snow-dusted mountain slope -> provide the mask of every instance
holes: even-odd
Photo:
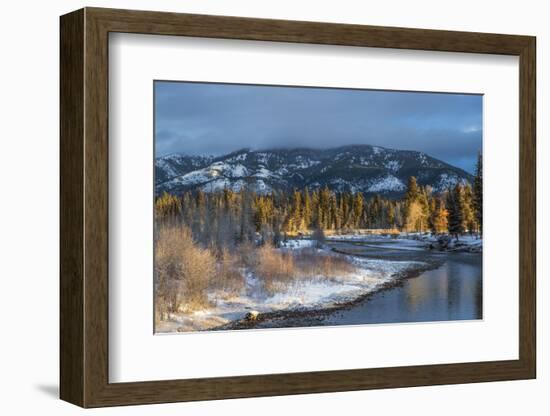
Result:
[[[244,149],[220,157],[202,156],[191,156],[174,154],[157,158],[155,162],[155,188],[157,195],[165,191],[176,194],[183,191],[201,189],[207,192],[213,192],[225,189],[239,190],[245,186],[259,193],[266,193],[276,190],[289,191],[306,187],[312,190],[327,186],[337,192],[348,191],[399,197],[403,194],[409,177],[416,176],[420,184],[432,186],[435,192],[440,192],[459,181],[463,182],[472,180],[471,175],[460,169],[420,152],[390,149],[367,145],[355,145],[328,149],[275,149],[259,151]]]

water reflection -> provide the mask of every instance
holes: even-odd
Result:
[[[346,310],[335,312],[325,318],[325,324],[355,324],[378,323],[415,322],[482,319],[482,278],[481,255],[465,253],[450,253],[438,258],[443,263],[437,269],[426,271],[417,277],[404,280],[402,285],[385,291],[380,292]]]

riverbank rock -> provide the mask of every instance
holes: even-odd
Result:
[[[450,245],[452,245],[452,240],[450,236],[444,235],[443,236],[439,236],[435,241],[432,241],[427,244],[427,248],[430,250],[434,250],[445,251],[449,249]]]
[[[458,240],[448,235],[441,235],[443,236],[438,236],[436,240],[431,242],[427,244],[427,248],[431,250],[447,251],[452,252],[465,252],[478,253],[482,251],[482,240],[480,239],[474,242],[470,241],[461,241],[460,238]]]

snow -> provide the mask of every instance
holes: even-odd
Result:
[[[306,169],[310,167],[315,166],[321,163],[321,162],[317,160],[313,160],[308,158],[304,158],[303,156],[297,156],[296,158],[296,162],[293,164],[289,165],[290,168],[299,169]]]
[[[200,186],[203,191],[208,192],[215,192],[227,189],[238,191],[247,185],[244,178],[250,177],[250,172],[244,165],[240,164],[231,165],[225,162],[216,162],[205,168],[193,171],[184,175],[173,178],[164,184],[168,188],[176,186]],[[273,189],[265,183],[264,179],[275,177],[270,171],[262,167],[252,176],[258,178],[252,185],[253,189],[260,193],[268,193]]]
[[[270,156],[269,154],[262,152],[256,154],[257,161],[264,164],[267,164],[268,160]]]
[[[373,248],[379,248],[396,250],[415,251],[425,251],[430,243],[437,243],[440,236],[433,235],[430,233],[406,233],[402,232],[394,238],[390,238],[384,235],[366,234],[352,234],[334,235],[327,237],[327,240],[345,241],[362,242],[366,246]],[[449,247],[451,250],[461,246],[468,251],[475,251],[482,248],[482,239],[475,235],[464,234],[460,236],[458,242],[453,238]]]
[[[348,190],[352,192],[356,192],[356,187],[348,181],[345,180],[340,178],[337,178],[330,180],[330,184],[334,186],[340,192]]]
[[[174,168],[171,163],[169,163],[167,159],[161,158],[163,159],[157,159],[155,165],[165,173],[168,178],[172,178],[173,177],[178,176],[178,173]]]
[[[457,183],[461,183],[463,185],[467,183],[468,182],[464,179],[459,178],[456,174],[441,173],[443,174],[440,174],[439,180],[436,186],[435,187],[436,190],[440,192],[445,190],[451,187],[454,187]]]
[[[210,176],[214,176],[223,175],[228,177],[237,178],[248,176],[248,170],[245,166],[241,164],[237,164],[233,165],[225,162],[215,162],[205,169]]]
[[[321,307],[328,303],[334,303],[339,299],[351,298],[359,288],[357,285],[345,283],[335,282],[328,280],[311,280],[305,284],[301,283],[297,283],[290,286],[284,291],[266,299],[260,307],[276,310],[285,309],[291,309]]]
[[[418,153],[418,155],[417,157],[420,162],[421,166],[426,166],[428,162],[427,161],[426,155],[423,153]]]
[[[263,181],[264,180],[258,179],[255,183],[255,191],[258,193],[268,193],[272,191],[272,188]]]
[[[361,156],[360,159],[360,164],[363,166],[368,166],[370,165],[370,161],[368,160],[363,156]]]
[[[208,192],[213,192],[227,188],[238,190],[242,188],[244,183],[241,179],[233,183],[227,178],[240,178],[247,177],[249,173],[247,168],[240,164],[233,165],[223,162],[215,162],[208,167],[190,172],[184,175],[173,178],[165,183],[165,186],[169,188],[178,185],[189,186],[202,185],[201,189]]]
[[[261,166],[252,176],[260,178],[266,178],[277,177],[271,171],[267,169],[263,166]]]
[[[252,186],[265,193],[272,187],[276,189],[290,189],[307,184],[312,190],[326,185],[339,192],[345,191],[370,193],[403,192],[406,188],[405,177],[399,174],[405,162],[403,157],[414,158],[422,168],[418,170],[417,177],[420,183],[429,183],[437,194],[458,183],[468,183],[462,174],[420,152],[412,151],[395,151],[378,146],[372,146],[360,151],[345,149],[328,158],[321,153],[290,154],[267,151],[258,152],[242,150],[223,157],[203,156],[190,156],[182,154],[173,154],[160,157],[155,160],[155,167],[163,173],[157,176],[157,191],[179,191],[202,188],[216,190],[227,187],[231,189],[241,189],[243,185],[238,180],[248,178]],[[387,173],[378,178],[374,177],[376,171],[364,169],[365,174],[359,173],[353,177],[338,173],[326,176],[333,167],[334,160],[345,160],[357,170],[360,166],[384,169]],[[431,167],[441,169],[436,175]],[[310,177],[303,173],[310,172],[315,173]],[[323,179],[319,179],[318,173],[324,174]],[[231,185],[223,180],[229,178]],[[256,183],[256,178],[264,181]]]
[[[235,156],[227,160],[230,161],[243,161],[247,159],[248,153],[242,153],[240,154]]]
[[[163,159],[166,160],[179,160],[183,158],[184,156],[180,154],[176,153],[172,153],[167,155],[166,155],[158,159],[159,160]]]
[[[205,170],[197,170],[175,178],[167,182],[167,185],[186,185],[186,186],[199,184],[210,180],[210,176],[208,174]]]
[[[420,262],[373,260],[347,256],[357,268],[357,272],[333,279],[326,279],[322,276],[318,276],[304,282],[299,281],[289,286],[283,291],[264,299],[257,299],[258,302],[253,305],[254,310],[264,311],[275,310],[311,309],[324,308],[351,301],[359,297],[372,292],[395,279],[399,273],[412,268],[425,265]]]
[[[385,167],[395,173],[396,172],[401,168],[401,162],[400,162],[396,160],[389,160],[391,161],[386,161],[384,164]]]
[[[200,189],[205,192],[217,192],[222,191],[225,189],[229,189],[235,192],[239,191],[246,186],[246,182],[240,179],[233,182],[226,178],[220,178],[209,182],[205,184]]]
[[[181,170],[177,170],[185,163],[190,163],[193,167],[203,166],[211,161],[213,157],[211,156],[195,156],[193,157],[184,155],[182,154],[175,153],[156,158],[155,162],[155,166],[163,171],[168,178],[172,178],[177,177],[183,175],[180,174]]]
[[[228,155],[226,159],[216,158],[209,156],[188,156],[180,154],[173,154],[157,158],[154,165],[164,173],[156,178],[163,183],[157,183],[157,190],[176,191],[199,188],[210,191],[214,191],[226,188],[239,190],[244,186],[240,180],[247,178],[252,188],[261,193],[266,193],[273,189],[291,189],[295,184],[299,187],[306,183],[312,190],[326,185],[338,192],[344,191],[374,193],[403,192],[406,188],[406,180],[398,175],[404,163],[400,152],[391,150],[378,146],[372,146],[370,152],[354,154],[348,150],[339,152],[330,159],[317,156],[313,153],[289,155],[266,151],[258,152],[241,151]],[[417,177],[421,183],[430,183],[433,187],[434,192],[442,192],[458,183],[467,183],[467,179],[462,178],[461,174],[450,169],[442,169],[436,177],[433,170],[426,167],[444,167],[441,163],[431,159],[424,153],[411,151],[404,154],[408,157],[413,157],[424,168],[419,169]],[[314,170],[315,174],[328,172],[333,168],[332,161],[345,158],[355,168],[368,166],[385,169],[387,173],[373,178],[375,170],[365,170],[365,175],[359,174],[353,178],[337,173],[321,180],[301,174]],[[308,182],[317,179],[313,184]],[[189,172],[191,165],[194,170]]]
[[[276,171],[275,171],[278,175],[282,176],[288,173],[289,171],[286,167],[282,167],[280,168]]]
[[[244,188],[246,186],[246,182],[244,180],[240,179],[232,183],[231,188],[231,190],[237,192]]]
[[[396,250],[415,251],[426,251],[426,246],[425,242],[417,239],[408,239],[406,235],[399,236],[399,238],[391,238],[381,235],[349,234],[351,235],[336,235],[327,237],[327,240],[363,242],[365,246],[373,248],[379,248]]]
[[[368,191],[369,192],[394,191],[401,191],[406,188],[405,184],[398,178],[392,175],[388,175],[384,177],[377,180],[369,186]]]
[[[205,192],[215,192],[223,190],[230,187],[230,183],[229,179],[223,178],[221,179],[217,179],[213,181],[207,183],[201,187],[201,190]]]
[[[244,166],[240,164],[238,164],[230,168],[230,176],[235,177],[244,177],[248,175],[248,169]]]
[[[158,332],[191,331],[212,329],[245,317],[251,311],[264,312],[325,309],[349,302],[380,289],[384,285],[395,280],[405,271],[425,266],[424,262],[382,260],[345,256],[355,267],[355,272],[329,279],[324,276],[316,276],[303,280],[297,280],[273,294],[266,293],[259,279],[252,273],[243,269],[246,285],[242,292],[236,295],[230,296],[222,292],[213,292],[208,295],[213,306],[207,309],[190,313],[171,314],[169,322],[163,322],[155,328]],[[309,240],[296,240],[287,240],[282,250],[300,250],[311,247],[315,242]],[[328,250],[316,249],[319,255],[333,255]]]
[[[315,246],[315,240],[303,239],[287,239],[289,240],[281,242],[281,247],[284,249],[288,249],[293,250],[306,248]]]
[[[451,251],[463,248],[469,251],[481,251],[483,245],[483,241],[478,235],[474,234],[467,234],[459,236],[458,240],[452,238],[449,244],[449,248]],[[416,238],[426,243],[435,243],[438,241],[438,237],[433,235],[420,234],[420,235],[407,236],[404,238]]]

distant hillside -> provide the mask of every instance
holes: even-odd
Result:
[[[459,182],[472,182],[472,176],[463,170],[421,152],[391,149],[368,145],[353,145],[327,149],[313,149],[301,148],[254,151],[243,149],[220,157],[202,156],[191,156],[175,154],[157,158],[155,162],[155,188],[157,195],[165,191],[176,194],[188,190],[200,189],[207,192],[221,191],[225,188],[239,190],[245,186],[259,193],[266,193],[276,190],[288,191],[307,187],[312,190],[327,186],[332,190],[338,192],[362,192],[366,195],[380,194],[389,197],[401,197],[406,189],[407,180],[411,176],[417,177],[419,184],[431,186],[435,192],[440,192]]]

